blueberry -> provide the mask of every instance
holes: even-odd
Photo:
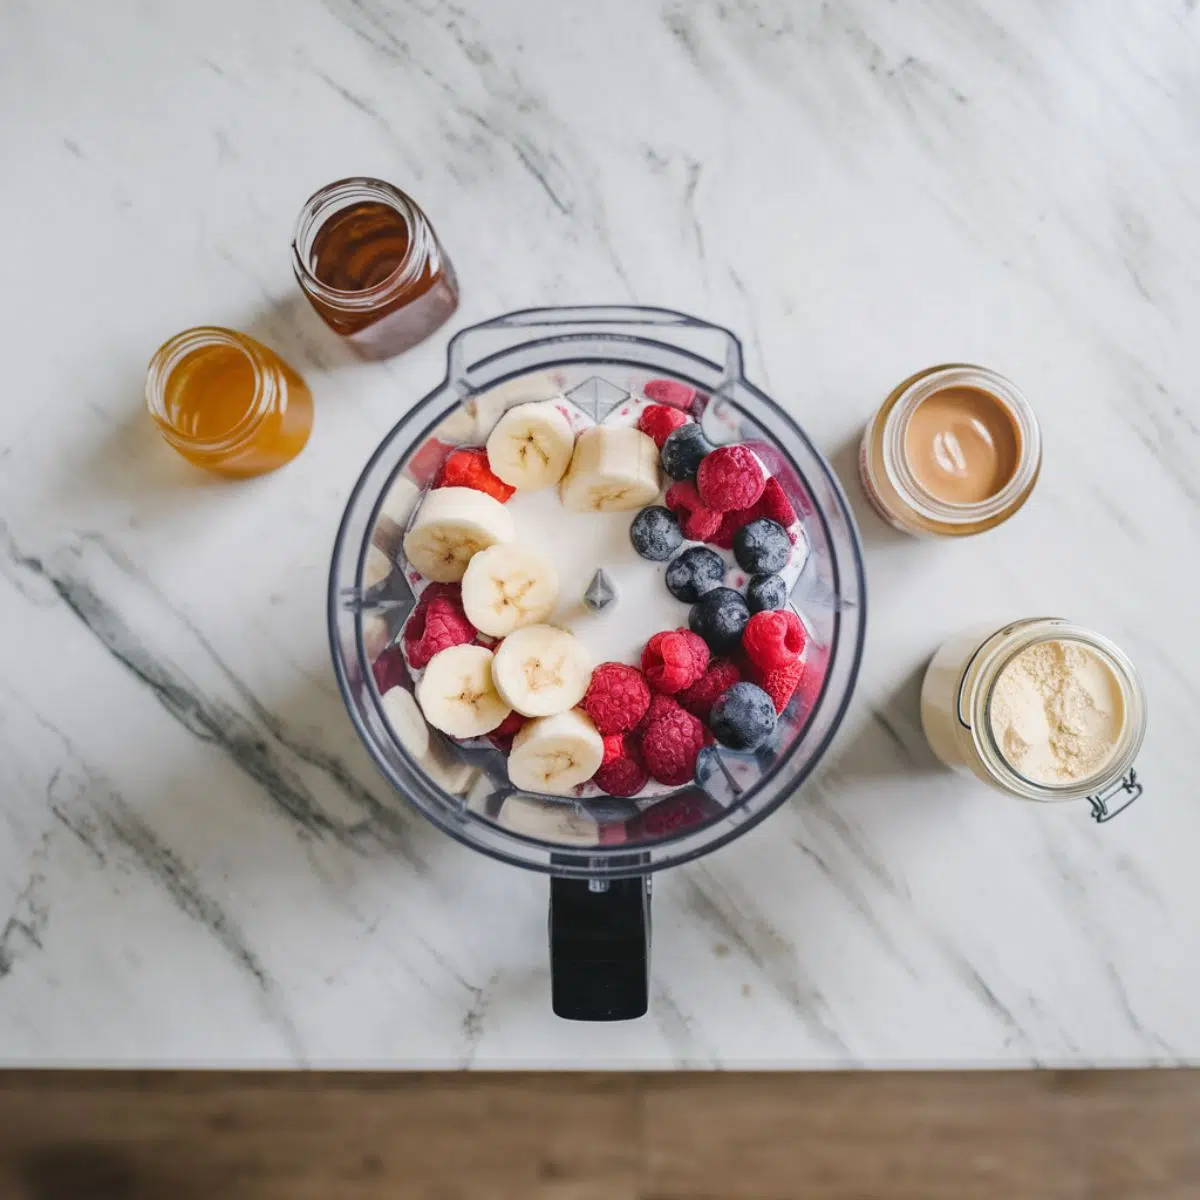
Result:
[[[719,587],[705,593],[692,608],[689,615],[689,628],[701,637],[714,652],[723,653],[731,651],[740,644],[741,637],[750,615],[746,602],[740,593],[727,587]]]
[[[756,574],[751,577],[746,589],[746,597],[749,610],[752,614],[763,611],[783,609],[787,600],[787,589],[783,580],[778,574]]]
[[[655,561],[664,561],[670,558],[683,542],[683,536],[676,516],[665,507],[651,506],[641,510],[631,523],[630,536],[634,548],[641,557]]]
[[[779,523],[768,518],[760,518],[751,521],[736,531],[733,540],[733,549],[736,560],[743,569],[752,574],[779,572],[787,563],[790,555],[791,543],[785,530]]]
[[[673,596],[687,603],[695,603],[706,593],[721,585],[725,576],[726,566],[721,556],[711,549],[700,546],[693,546],[685,550],[670,562],[666,569],[666,586]]]
[[[715,447],[705,436],[698,423],[689,422],[672,431],[664,441],[661,451],[661,464],[667,475],[676,480],[685,480],[694,478],[701,461]]]
[[[733,685],[717,699],[710,713],[709,724],[714,735],[722,745],[738,750],[750,750],[764,742],[774,731],[777,719],[774,705],[769,695],[755,684],[740,682]]]

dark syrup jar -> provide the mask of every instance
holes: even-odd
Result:
[[[293,268],[300,287],[320,317],[364,358],[383,359],[410,349],[444,324],[458,307],[458,289],[455,273],[426,215],[410,197],[384,181],[357,176],[327,185],[310,198],[299,215],[292,245]]]

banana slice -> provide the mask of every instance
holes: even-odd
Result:
[[[496,689],[506,704],[526,717],[541,717],[562,713],[573,708],[582,698],[590,681],[593,664],[583,644],[571,633],[546,624],[535,624],[516,630],[497,647],[492,667],[492,674]]]
[[[489,495],[471,488],[448,487],[429,491],[412,526],[403,539],[404,553],[413,567],[428,579],[437,582],[456,582],[461,580],[471,557],[477,552],[495,544],[512,541],[516,534],[513,519],[505,506]]]
[[[660,491],[659,454],[651,438],[632,426],[593,426],[579,435],[569,469],[560,484],[560,499],[565,508],[576,512],[620,512],[637,510],[654,501]]]
[[[392,564],[387,555],[374,544],[368,547],[364,562],[363,575],[363,586],[369,590],[384,582],[390,575],[392,571]]]
[[[498,694],[492,679],[493,653],[485,647],[474,645],[459,645],[441,651],[431,659],[416,687],[416,699],[428,723],[453,737],[468,738],[483,735],[494,729],[509,715],[511,708]]]
[[[394,556],[399,549],[410,517],[419,497],[419,487],[406,476],[400,475],[395,478],[379,511],[372,534],[372,543],[389,556]]]
[[[603,759],[603,740],[590,718],[579,709],[570,710],[530,721],[516,735],[508,761],[509,782],[523,791],[557,795],[570,795],[576,786],[590,779],[599,768]]]
[[[470,788],[480,773],[478,769],[454,758],[431,738],[428,724],[412,694],[403,687],[395,686],[381,697],[384,714],[392,731],[413,757],[436,783],[452,794],[463,794]]]
[[[574,446],[574,432],[568,419],[553,402],[544,401],[519,405],[506,411],[488,437],[486,447],[491,470],[502,480],[518,490],[535,491],[558,483],[570,463]]]
[[[541,841],[564,845],[585,846],[597,846],[601,842],[599,825],[591,816],[559,801],[547,801],[524,795],[510,795],[504,801],[495,819],[505,829]]]
[[[501,543],[479,552],[470,560],[462,581],[462,603],[468,619],[479,631],[494,637],[505,637],[517,629],[542,621],[550,614],[557,602],[559,587],[557,568],[544,554],[512,543]]]

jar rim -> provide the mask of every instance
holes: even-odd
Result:
[[[1040,470],[1042,452],[1040,427],[1031,405],[1013,382],[991,369],[970,364],[954,364],[934,368],[913,379],[899,395],[886,416],[881,435],[881,461],[889,482],[901,499],[925,520],[938,525],[959,528],[984,522],[995,524],[1016,513],[1031,493]],[[958,503],[940,500],[919,483],[909,464],[904,444],[911,420],[918,406],[938,391],[957,386],[975,388],[996,399],[1012,418],[1019,433],[1019,458],[1012,476],[999,491],[980,502]]]
[[[436,268],[438,256],[437,245],[428,222],[415,202],[402,191],[385,181],[365,176],[352,176],[327,184],[309,197],[298,215],[291,245],[293,269],[303,289],[334,307],[356,310],[371,308],[416,281],[429,262]],[[311,253],[314,240],[332,214],[356,201],[383,203],[402,219],[408,234],[408,243],[401,261],[389,275],[369,288],[347,290],[333,287],[323,282],[312,269]]]
[[[253,340],[233,330],[215,326],[198,326],[180,332],[162,344],[152,357],[147,370],[145,397],[148,410],[167,436],[194,450],[209,453],[226,452],[251,439],[270,410],[275,395],[271,377],[272,369]],[[186,358],[203,349],[220,345],[237,352],[248,362],[253,373],[254,391],[244,414],[232,428],[214,437],[201,437],[180,429],[165,406],[166,385],[170,377]]]
[[[997,631],[980,646],[981,652],[997,634],[1008,632],[979,665],[969,706],[971,737],[983,766],[999,785],[1027,799],[1050,802],[1080,799],[1101,791],[1125,776],[1133,764],[1144,739],[1146,727],[1146,700],[1141,677],[1129,656],[1111,640],[1094,631],[1061,618],[1034,618]],[[1125,717],[1115,750],[1092,775],[1068,784],[1045,784],[1025,776],[1007,760],[992,729],[991,712],[996,687],[1006,667],[1029,647],[1052,641],[1077,642],[1101,656],[1120,686]],[[962,694],[956,703],[955,719],[962,721]]]

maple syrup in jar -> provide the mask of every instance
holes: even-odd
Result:
[[[272,350],[244,334],[218,327],[197,327],[178,334],[158,348],[149,365],[145,389],[147,407],[165,440],[190,463],[222,475],[239,478],[261,474],[285,465],[302,450],[310,434],[313,417],[312,393],[299,375]]]
[[[327,185],[308,200],[299,217],[292,245],[294,272],[301,288],[321,318],[366,358],[386,358],[412,347],[440,327],[457,310],[458,294],[456,275],[424,213],[410,197],[386,182],[367,178],[350,178]]]

